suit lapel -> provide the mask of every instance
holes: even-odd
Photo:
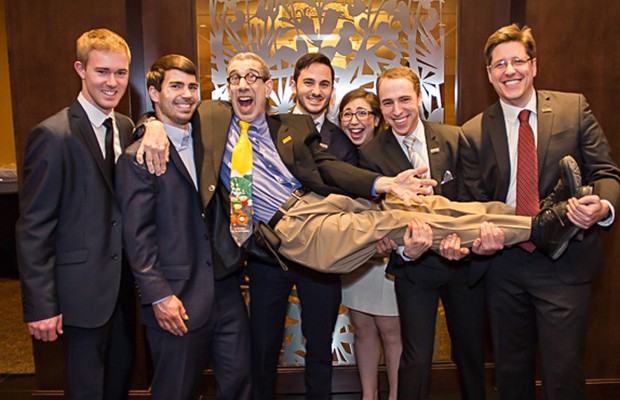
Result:
[[[268,115],[266,118],[270,134],[273,140],[278,153],[284,164],[294,176],[303,176],[303,174],[299,174],[296,163],[294,161],[295,143],[299,140],[301,135],[294,132],[288,124],[283,124],[279,116],[272,116]]]
[[[538,123],[537,134],[538,175],[539,177],[539,192],[543,193],[541,184],[543,173],[550,140],[552,133],[554,114],[550,99],[544,92],[538,92],[537,99],[537,119]]]
[[[390,129],[379,134],[377,140],[381,140],[384,144],[381,148],[385,149],[385,155],[384,153],[385,160],[388,164],[393,165],[389,168],[396,174],[405,170],[413,168],[410,161],[400,145],[394,134]]]
[[[86,113],[77,100],[72,103],[70,109],[71,117],[74,122],[78,132],[82,136],[98,166],[99,170],[108,186],[111,191],[114,192],[114,187],[112,183],[111,177],[108,176],[103,155],[90,121]]]
[[[503,114],[499,100],[486,111],[485,111],[482,118],[482,135],[487,137],[491,144],[491,148],[495,155],[499,171],[499,176],[495,177],[499,182],[495,190],[496,195],[500,195],[496,198],[505,198],[507,194],[510,174],[510,161],[506,128]],[[483,141],[486,139],[483,137]]]
[[[442,142],[438,136],[437,132],[433,129],[431,125],[424,123],[426,142],[426,147],[429,164],[430,177],[440,183],[443,178],[443,174],[447,169],[445,155],[441,152]],[[441,195],[441,185],[439,185],[434,188],[434,194]],[[451,172],[455,174],[456,170]]]
[[[181,174],[188,182],[192,188],[195,188],[194,183],[191,176],[184,163],[177,151],[174,147],[170,140],[170,154],[171,160],[177,169]]]

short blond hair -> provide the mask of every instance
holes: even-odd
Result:
[[[124,39],[119,35],[112,31],[104,28],[100,28],[85,32],[78,38],[76,43],[77,55],[77,60],[86,66],[88,61],[89,55],[92,50],[105,51],[126,54],[130,63],[131,59],[131,53],[128,45]]]
[[[420,81],[418,76],[410,67],[400,66],[383,71],[378,77],[376,82],[376,86],[377,94],[379,94],[379,89],[382,82],[386,79],[398,79],[403,78],[411,81],[414,87],[416,94],[420,94]]]

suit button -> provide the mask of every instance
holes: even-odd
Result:
[[[209,185],[208,189],[211,193],[212,192],[215,190],[215,185]]]
[[[111,226],[113,227],[117,226],[117,222],[115,220],[111,222]]]
[[[116,261],[117,260],[119,259],[119,256],[116,254],[115,253],[112,257],[112,259]]]

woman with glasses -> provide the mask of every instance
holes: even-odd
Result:
[[[342,303],[349,308],[349,314],[355,329],[355,340],[354,344],[356,359],[363,391],[363,400],[377,398],[378,390],[378,369],[381,352],[381,342],[383,347],[390,391],[390,399],[396,399],[397,389],[398,367],[402,348],[400,333],[400,327],[393,279],[385,274],[386,262],[385,254],[376,256],[361,267],[350,273],[342,276],[342,284],[343,288]],[[381,113],[379,98],[375,94],[360,88],[347,93],[342,99],[339,110],[340,126],[352,142],[359,147],[371,141],[384,127],[384,121]]]

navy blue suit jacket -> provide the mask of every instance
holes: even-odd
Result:
[[[145,166],[137,164],[135,155],[140,143],[136,142],[127,149],[118,161],[116,169],[116,185],[122,212],[126,216],[123,226],[123,240],[129,262],[140,292],[142,306],[142,320],[145,325],[155,328],[159,327],[153,313],[152,303],[173,294],[181,300],[189,317],[185,324],[190,331],[206,324],[212,309],[214,289],[210,242],[202,215],[201,199],[186,168],[174,147],[170,146],[170,162],[165,173],[159,177],[149,173]]]

